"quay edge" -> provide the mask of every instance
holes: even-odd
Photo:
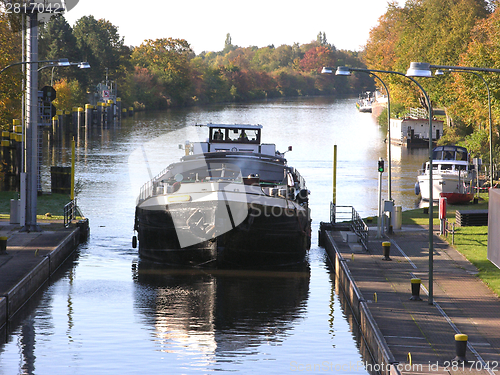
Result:
[[[375,363],[380,367],[382,375],[402,375],[396,366],[397,362],[394,357],[380,329],[370,311],[366,301],[351,275],[344,258],[338,249],[334,239],[330,233],[334,229],[331,224],[322,222],[320,226],[320,232],[321,244],[325,249],[335,272],[335,276],[350,306],[351,311],[362,334],[365,343]]]
[[[37,232],[39,236],[36,241],[29,241],[28,237],[34,233],[20,232],[4,222],[0,222],[0,230],[10,233],[6,254],[0,256],[0,270],[3,280],[0,284],[0,329],[4,328],[23,307],[50,279],[59,268],[74,252],[80,243],[85,241],[89,232],[89,224],[88,219],[83,219],[66,229],[54,231],[48,230],[55,226],[62,227],[63,224],[51,223],[41,232]],[[9,247],[9,239],[18,242],[21,246],[15,246],[16,250],[12,250],[14,246]]]

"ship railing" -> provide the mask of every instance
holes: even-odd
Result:
[[[332,203],[330,205],[330,221],[332,224],[341,223],[343,222],[349,224],[350,228],[358,237],[360,242],[365,250],[369,249],[368,248],[368,233],[369,233],[367,225],[357,212],[353,206],[339,206]]]
[[[165,174],[168,168],[166,168],[163,170],[149,181],[147,182],[141,187],[138,199],[138,201],[142,201],[152,196],[156,195],[156,187],[158,186],[159,180],[160,177]]]

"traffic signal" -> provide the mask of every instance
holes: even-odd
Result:
[[[384,161],[381,157],[378,161],[378,172],[383,173],[384,171]]]

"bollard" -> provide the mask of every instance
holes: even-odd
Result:
[[[466,352],[468,336],[464,334],[456,334],[455,336],[456,356],[453,360],[453,362],[467,362],[465,356],[466,356]]]
[[[420,291],[421,281],[422,280],[417,278],[413,278],[411,279],[411,283],[412,297],[409,299],[415,301],[420,301],[422,300],[419,295]]]
[[[7,244],[7,240],[8,238],[4,236],[0,237],[0,255],[5,255],[7,254],[6,250]]]
[[[85,107],[85,127],[89,128],[92,125],[93,121],[93,114],[94,106],[90,104],[86,104]]]
[[[384,257],[382,260],[389,261],[393,260],[389,257],[390,253],[390,249],[391,243],[389,242],[382,242],[383,249],[383,253]]]

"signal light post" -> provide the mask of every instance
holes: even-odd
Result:
[[[382,226],[382,177],[384,170],[384,160],[380,157],[378,161],[379,182],[378,185],[378,210],[377,231],[377,238],[381,238]]]

